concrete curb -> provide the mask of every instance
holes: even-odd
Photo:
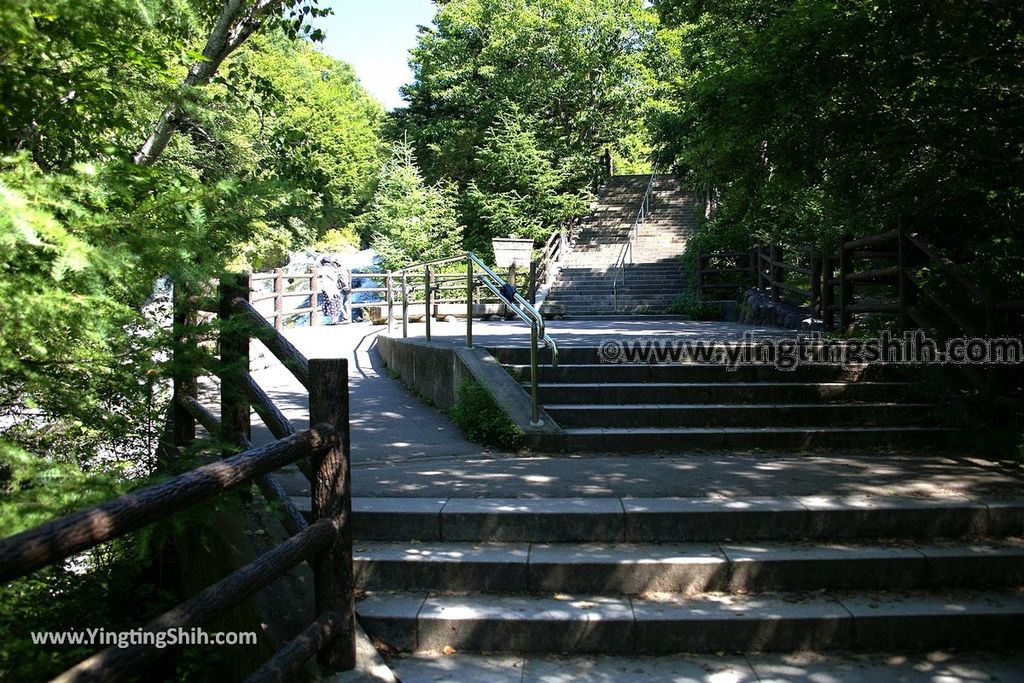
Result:
[[[565,433],[551,417],[541,409],[539,427],[531,424],[532,409],[530,396],[523,388],[485,348],[478,346],[471,349],[416,339],[400,339],[379,335],[376,344],[378,352],[389,369],[398,375],[403,384],[439,408],[448,409],[457,401],[458,388],[465,377],[472,377],[486,389],[522,434],[525,447],[550,451],[564,450],[566,442]]]

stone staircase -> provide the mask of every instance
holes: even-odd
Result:
[[[626,284],[619,286],[617,300],[613,295],[613,281],[616,276],[615,266],[641,204],[650,176],[614,176],[601,188],[593,213],[585,219],[572,249],[561,261],[559,275],[546,300],[546,304],[564,308],[565,313],[571,316],[652,313],[663,313],[687,285],[685,275],[677,256],[683,253],[687,239],[695,228],[696,212],[700,207],[700,201],[694,194],[683,191],[676,177],[657,174],[652,188],[651,211],[639,232],[633,248],[633,265],[628,266]]]
[[[879,366],[846,369],[835,365],[802,365],[791,370],[776,369],[773,365],[746,365],[730,370],[723,365],[691,362],[653,363],[601,362],[609,348],[568,347],[561,350],[558,366],[540,365],[540,398],[545,412],[564,430],[566,450],[583,453],[676,451],[687,452],[696,449],[796,449],[820,447],[912,447],[942,443],[956,432],[948,426],[937,426],[943,412],[934,393],[925,397],[896,369]],[[515,375],[530,377],[528,350],[520,348],[491,348],[492,355]],[[756,342],[750,354],[756,358],[762,351]],[[550,363],[546,350],[543,362]]]
[[[820,496],[781,496],[768,498],[374,499],[354,500],[356,583],[365,594],[356,606],[360,622],[371,636],[394,651],[533,652],[647,654],[820,650],[925,650],[948,647],[991,649],[1019,647],[1019,629],[1024,626],[1024,601],[1020,593],[1024,567],[1024,502],[1017,500],[926,500],[911,498]]]

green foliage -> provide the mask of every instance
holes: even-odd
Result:
[[[1020,160],[1024,136],[1024,75],[1019,68],[1024,10],[1019,4],[938,3],[916,0],[780,2],[776,0],[662,0],[656,4],[666,28],[659,34],[660,56],[654,63],[662,84],[649,118],[663,156],[698,189],[717,189],[721,205],[713,226],[734,226],[772,243],[834,247],[839,233],[869,234],[893,226],[898,218],[925,231],[962,262],[974,262],[978,271],[1019,279],[1019,220],[1024,198]]]
[[[198,20],[187,4],[176,0],[111,0],[107,2],[75,0],[23,0],[0,4],[0,136],[0,148],[7,152],[25,150],[42,169],[69,168],[74,163],[112,154],[127,155],[140,141],[142,132],[185,73],[184,51],[189,41],[198,39]]]
[[[313,0],[285,0],[262,29],[273,30],[229,57],[207,87],[181,88],[225,3],[187,0],[29,0],[0,3],[0,304],[4,327],[0,342],[0,534],[5,536],[147,482],[156,467],[155,450],[164,422],[171,368],[168,280],[199,292],[226,269],[277,262],[286,251],[353,221],[371,194],[376,166],[380,107],[361,89],[351,68],[315,52],[301,35],[314,37],[305,20],[323,14]],[[160,611],[145,587],[146,576],[132,560],[155,544],[149,532],[90,554],[76,577],[59,566],[1,588],[0,632],[24,636],[30,623],[46,631],[78,626],[128,627]],[[0,650],[0,678],[37,679],[58,672],[84,652],[28,650],[23,640],[6,639]],[[133,154],[169,103],[178,103],[177,130],[162,156],[150,167],[130,163]],[[206,355],[175,359],[197,372]]]
[[[352,67],[316,51],[307,42],[268,37],[255,41],[253,50],[242,54],[232,65],[249,83],[265,85],[267,95],[254,102],[254,108],[246,112],[247,125],[241,125],[241,144],[253,148],[256,158],[249,172],[265,174],[271,170],[310,192],[314,201],[303,216],[317,235],[345,226],[360,213],[372,194],[376,172],[380,164],[378,130],[383,114],[381,107],[360,85]]]
[[[397,112],[391,124],[396,136],[406,132],[414,139],[427,180],[450,179],[466,192],[460,209],[467,227],[467,244],[479,251],[495,235],[506,236],[512,231],[543,240],[568,213],[585,210],[582,192],[600,177],[602,150],[611,146],[617,158],[637,159],[645,150],[641,110],[649,94],[649,78],[643,57],[657,19],[641,0],[451,0],[440,5],[433,26],[422,31],[411,58],[415,81],[404,89],[410,106]]]
[[[713,321],[722,320],[722,312],[718,305],[703,300],[697,292],[687,291],[679,295],[671,305],[665,311],[670,314],[682,315],[692,320]]]
[[[515,113],[501,113],[493,127],[486,132],[484,144],[478,155],[480,170],[468,186],[464,204],[467,221],[477,226],[466,247],[483,255],[491,252],[491,238],[513,236],[541,242],[550,234],[552,227],[586,211],[589,197],[586,192],[564,192],[569,173],[563,168],[557,168],[550,154],[540,147],[536,131],[541,127],[539,123]]]
[[[344,228],[329,230],[323,234],[321,238],[314,244],[314,248],[319,251],[336,252],[346,252],[360,249],[361,243],[361,239],[354,226],[351,225]]]
[[[0,629],[5,635],[4,647],[0,647],[0,678],[7,680],[48,680],[92,654],[95,648],[84,646],[44,646],[33,644],[30,637],[31,632],[85,631],[94,627],[116,632],[136,628],[174,603],[171,594],[157,587],[149,567],[130,560],[138,549],[131,538],[86,554],[76,569],[52,567],[0,586]],[[83,573],[81,563],[88,563],[89,571]]]
[[[467,438],[475,442],[516,451],[522,444],[522,433],[497,404],[487,389],[474,379],[464,378],[458,389],[457,402],[451,407],[449,412],[453,420],[464,432]]]
[[[461,249],[462,231],[455,213],[454,190],[447,184],[426,185],[420,173],[411,147],[406,141],[393,144],[391,156],[382,165],[379,176],[379,183],[368,210],[357,222],[356,226],[360,233],[372,235],[371,242],[386,269],[395,269],[414,262],[454,255]]]

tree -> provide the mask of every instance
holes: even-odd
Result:
[[[660,109],[652,117],[652,127],[665,157],[696,186],[720,190],[721,210],[710,229],[754,234],[776,241],[829,246],[840,232],[869,233],[887,229],[899,219],[924,229],[962,261],[973,261],[980,272],[1019,278],[1019,219],[1024,203],[1024,72],[1020,68],[1024,9],[1013,3],[939,3],[899,0],[834,2],[761,0],[661,0],[655,4],[663,20]]]
[[[131,154],[151,122],[161,117],[160,96],[175,94],[207,31],[202,22],[220,17],[211,3],[174,0],[56,1],[0,5],[0,246],[0,314],[6,322],[0,350],[0,486],[19,480],[23,453],[86,470],[105,469],[120,478],[122,465],[136,474],[147,472],[165,398],[160,389],[166,376],[166,335],[145,314],[161,276],[202,284],[217,276],[236,258],[258,259],[272,249],[285,250],[299,238],[312,240],[325,219],[346,221],[369,195],[360,174],[373,175],[376,112],[347,67],[312,52],[300,35],[313,35],[276,14],[263,27],[271,32],[258,56],[236,51],[211,77],[211,86],[193,89],[177,105],[173,134],[154,163],[133,164]],[[281,145],[298,130],[304,134],[302,147],[279,164]],[[352,141],[355,152],[327,163],[335,138]],[[322,107],[319,120],[310,111]]]
[[[491,192],[479,178],[489,175],[484,158],[493,159],[496,131],[509,128],[501,117],[512,115],[530,135],[529,145],[561,176],[556,190],[569,202],[600,176],[600,156],[607,145],[626,157],[642,155],[631,132],[643,126],[640,112],[648,96],[648,79],[643,53],[654,32],[656,19],[641,0],[451,0],[441,5],[432,27],[423,28],[411,60],[415,81],[403,90],[410,106],[397,114],[392,124],[397,134],[409,131],[428,180],[451,179],[462,191],[478,180],[472,205],[461,205],[472,245],[488,240],[494,226],[480,220],[489,213],[497,217],[501,205],[508,207],[509,196],[483,201],[495,210],[481,211],[481,193]],[[545,203],[543,196],[522,196],[516,215],[528,205],[539,206]],[[556,226],[543,215],[533,215],[528,223],[542,222],[549,233]],[[495,186],[498,195],[511,189]]]
[[[360,232],[372,235],[371,245],[377,252],[385,269],[396,269],[415,261],[439,258],[454,255],[461,249],[463,228],[458,223],[455,211],[454,191],[451,186],[444,183],[426,185],[417,167],[411,145],[404,141],[393,144],[391,156],[383,163],[379,176],[379,183],[368,210],[357,222]]]
[[[321,35],[303,23],[307,17],[325,16],[330,11],[316,8],[318,0],[225,0],[221,6],[201,52],[191,66],[171,102],[161,113],[147,138],[131,157],[138,164],[152,164],[157,160],[182,122],[183,104],[195,88],[208,84],[224,60],[237,50],[250,36],[266,24],[283,28],[293,37],[301,30],[315,39]],[[205,9],[207,5],[200,3],[200,8]]]
[[[586,192],[571,193],[562,191],[569,172],[556,166],[551,154],[541,148],[537,139],[536,122],[514,112],[499,114],[497,122],[486,133],[484,143],[478,155],[480,172],[468,185],[464,204],[468,218],[478,228],[467,247],[486,254],[491,250],[491,239],[510,235],[542,241],[550,234],[551,227],[559,225],[571,217],[583,213],[587,209]]]

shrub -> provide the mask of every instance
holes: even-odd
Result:
[[[718,305],[705,301],[695,292],[689,291],[680,294],[672,304],[668,307],[667,312],[673,314],[682,315],[694,320],[715,321],[722,320],[722,314]]]
[[[497,404],[487,389],[478,382],[466,377],[459,386],[456,403],[449,410],[450,415],[455,423],[462,429],[468,439],[482,444],[514,450],[520,447],[522,440],[522,433]]]

